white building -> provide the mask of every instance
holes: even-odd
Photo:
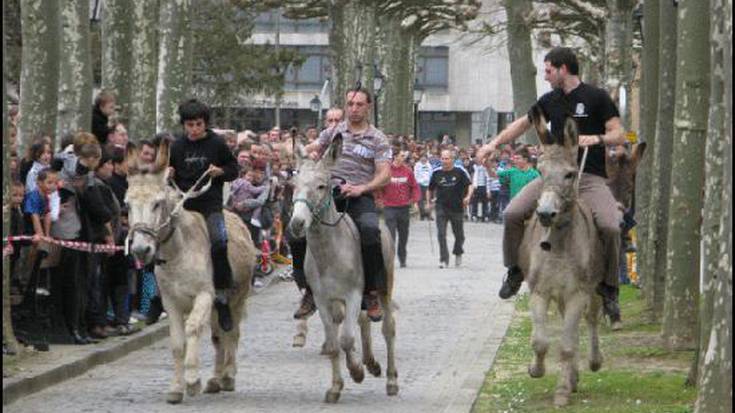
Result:
[[[424,139],[438,138],[445,133],[456,137],[457,143],[465,145],[494,134],[513,119],[512,88],[509,61],[505,47],[489,48],[489,41],[485,40],[471,44],[458,33],[449,31],[431,36],[423,42],[417,61],[418,84],[426,90],[419,106],[419,135]],[[304,126],[316,123],[316,113],[311,111],[310,102],[318,95],[324,109],[329,107],[328,93],[323,93],[323,86],[329,75],[328,23],[316,20],[290,20],[282,17],[277,21],[276,12],[272,11],[258,16],[252,41],[256,44],[275,44],[277,27],[280,47],[296,48],[308,58],[299,70],[289,70],[280,112],[281,127]],[[275,124],[275,101],[273,97],[257,96],[243,101],[248,110],[239,112],[238,117],[248,128],[260,130],[269,128]],[[537,72],[537,90],[541,93],[549,89],[543,80],[542,51],[536,54]]]

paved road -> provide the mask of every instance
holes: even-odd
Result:
[[[400,395],[388,398],[385,393],[385,377],[375,378],[368,374],[362,384],[354,384],[344,368],[345,387],[338,405],[326,405],[322,399],[332,379],[328,359],[318,354],[324,334],[317,316],[312,318],[306,347],[299,349],[291,347],[295,326],[291,316],[299,298],[294,283],[281,283],[271,286],[249,300],[248,312],[239,353],[239,369],[235,392],[185,397],[183,405],[168,406],[163,399],[174,369],[167,338],[148,348],[133,353],[113,363],[95,368],[84,375],[49,388],[4,407],[9,412],[199,412],[203,411],[220,412],[468,412],[508,325],[513,305],[496,298],[502,272],[500,249],[501,227],[494,224],[466,224],[466,251],[461,268],[438,269],[438,247],[435,240],[432,251],[426,222],[413,221],[408,248],[408,268],[398,269],[395,299],[400,307],[397,319],[397,361]],[[207,340],[202,347],[202,381],[211,377],[213,354],[211,343]],[[385,346],[378,327],[374,326],[373,333],[376,358],[385,370]]]

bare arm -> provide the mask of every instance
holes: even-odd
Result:
[[[357,197],[365,193],[371,192],[382,188],[390,182],[390,163],[386,161],[382,162],[376,162],[376,172],[373,179],[365,185],[358,185],[346,184],[342,186],[342,193],[350,197]]]
[[[579,145],[583,147],[599,144],[612,145],[620,145],[625,143],[625,134],[619,117],[611,117],[605,124],[605,133],[598,135],[579,135]]]
[[[509,125],[494,138],[478,150],[477,159],[479,163],[484,163],[485,159],[500,145],[512,142],[528,130],[531,126],[530,120],[526,114],[513,122]]]

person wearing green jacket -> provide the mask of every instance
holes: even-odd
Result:
[[[531,156],[526,148],[521,148],[513,157],[513,167],[497,172],[496,175],[501,182],[508,182],[510,190],[510,199],[513,199],[521,190],[527,184],[541,175],[536,169],[531,167]]]

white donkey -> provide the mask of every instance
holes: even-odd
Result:
[[[359,384],[364,378],[364,369],[355,356],[355,329],[359,323],[362,339],[362,363],[366,365],[370,373],[377,377],[381,374],[381,367],[373,357],[369,320],[365,312],[361,310],[364,281],[360,242],[358,228],[347,214],[339,214],[332,199],[332,189],[330,173],[342,150],[342,137],[336,137],[321,160],[317,162],[307,158],[301,145],[297,149],[298,174],[295,179],[294,206],[290,225],[292,233],[298,237],[307,236],[307,251],[305,261],[305,275],[314,295],[316,305],[325,330],[323,353],[330,357],[332,368],[332,387],[326,392],[325,402],[337,403],[344,384],[340,371],[339,355],[341,347],[345,354],[347,367],[353,380]],[[392,293],[394,268],[393,261],[394,254],[392,240],[384,225],[381,229],[381,241],[386,270],[388,291],[379,298],[384,311],[382,331],[387,347],[387,395],[398,394],[397,374],[395,363],[395,323]]]
[[[528,370],[531,377],[542,377],[545,372],[544,361],[549,345],[546,323],[547,312],[550,301],[556,301],[563,319],[563,329],[561,337],[561,369],[554,400],[556,406],[568,405],[570,393],[576,391],[578,376],[579,323],[585,312],[590,336],[590,350],[589,367],[593,372],[601,368],[602,358],[599,347],[598,324],[602,298],[594,291],[605,273],[604,251],[591,211],[577,196],[578,168],[577,163],[578,149],[576,123],[570,118],[566,120],[563,142],[554,142],[554,138],[546,128],[546,121],[537,106],[532,109],[532,120],[544,149],[538,164],[544,183],[535,215],[526,224],[523,241],[520,248],[519,263],[530,289],[530,306],[533,328],[531,343],[536,357]]]
[[[155,271],[164,307],[169,316],[171,343],[175,367],[175,374],[166,399],[170,403],[182,402],[185,386],[188,395],[193,396],[201,391],[199,373],[199,341],[205,327],[210,325],[216,353],[214,376],[208,382],[204,392],[233,391],[235,386],[236,360],[239,337],[239,324],[244,315],[244,305],[248,294],[255,261],[255,249],[247,228],[235,214],[224,211],[229,244],[228,255],[233,272],[234,286],[229,302],[234,328],[225,333],[218,324],[216,311],[211,311],[214,295],[212,273],[213,269],[205,220],[200,213],[183,210],[183,201],[204,192],[208,185],[201,190],[182,193],[168,184],[169,143],[164,140],[158,150],[155,165],[139,165],[135,148],[128,151],[128,188],[126,199],[129,209],[130,232],[128,238],[131,253],[138,259],[147,264],[155,261]]]

